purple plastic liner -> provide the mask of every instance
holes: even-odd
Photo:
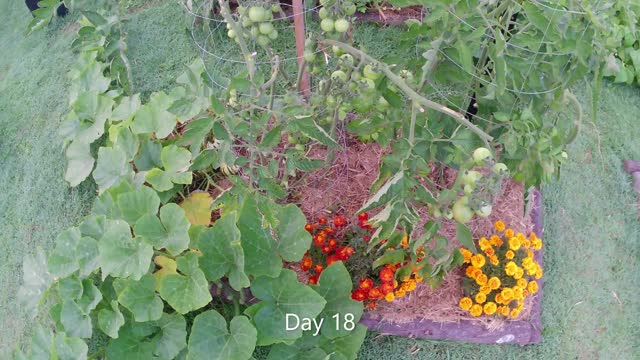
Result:
[[[468,320],[462,320],[456,323],[443,323],[426,320],[418,320],[414,322],[399,324],[375,318],[368,313],[364,314],[360,322],[371,330],[383,334],[426,339],[459,341],[476,343],[497,344],[510,344],[527,345],[540,343],[542,339],[541,334],[541,306],[543,277],[539,281],[539,290],[533,300],[532,311],[529,319],[510,321],[501,329],[489,332],[484,326],[474,321]],[[542,194],[535,188],[534,193],[534,202],[531,213],[534,231],[538,237],[543,238],[542,203]],[[542,267],[542,250],[535,254],[535,259]]]

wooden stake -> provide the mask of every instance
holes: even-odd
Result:
[[[298,87],[300,88],[302,93],[305,98],[309,98],[309,83],[310,81],[308,73],[303,65],[304,59],[305,36],[304,9],[302,0],[293,0],[292,2],[293,6],[295,34],[298,69],[304,73],[300,76],[301,82]]]

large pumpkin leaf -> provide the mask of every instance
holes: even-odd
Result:
[[[176,116],[167,111],[173,102],[172,98],[163,92],[159,92],[154,94],[148,103],[144,105],[136,112],[131,128],[135,134],[155,134],[158,139],[166,138],[173,130],[176,124],[177,120]]]
[[[170,203],[160,209],[159,219],[155,214],[149,214],[145,215],[138,220],[134,228],[136,235],[144,238],[157,249],[165,248],[174,256],[179,254],[187,248],[189,244],[189,234],[188,232],[190,225],[186,217],[184,210],[174,203]]]
[[[210,208],[213,200],[210,194],[206,192],[196,192],[192,192],[179,206],[185,211],[187,218],[192,225],[198,225],[209,226],[211,223],[211,210]]]
[[[192,154],[186,149],[177,147],[173,144],[163,148],[161,154],[161,161],[164,169],[154,168],[148,171],[145,177],[146,181],[155,189],[160,192],[172,190],[173,184],[190,184],[192,181],[192,173],[188,170],[191,164]]]
[[[110,301],[111,309],[105,308],[101,309],[98,313],[98,326],[105,334],[114,339],[118,338],[118,333],[120,328],[124,325],[125,321],[124,317],[121,312],[117,301]]]
[[[140,237],[132,238],[130,228],[128,224],[121,220],[110,220],[107,224],[105,233],[99,243],[99,255],[103,280],[109,275],[116,277],[130,277],[135,280],[139,280],[149,269],[151,258],[153,254],[153,247],[143,241]]]
[[[179,313],[184,314],[201,308],[209,303],[212,299],[209,290],[209,285],[203,273],[198,264],[198,254],[195,252],[190,252],[176,259],[180,274],[169,274],[160,278],[159,292],[161,297]]]
[[[79,269],[79,273],[80,277],[85,277],[89,276],[92,272],[98,269],[100,265],[99,258],[98,242],[94,238],[85,236],[80,239],[75,250],[75,256],[78,262]]]
[[[104,95],[100,95],[96,92],[86,91],[81,93],[73,104],[73,110],[69,117],[78,119],[75,137],[76,141],[78,141],[89,144],[97,140],[104,134],[106,121],[111,115],[112,107],[115,101]]]
[[[314,319],[320,314],[326,303],[325,299],[309,287],[298,282],[296,274],[291,270],[283,269],[278,278],[273,278],[264,276],[256,278],[251,285],[251,290],[254,296],[263,301],[264,305],[258,310],[253,318],[259,332],[267,334],[272,338],[284,340],[293,340],[302,336],[302,329],[286,331],[286,314],[294,314],[301,318],[307,318]]]
[[[132,178],[133,174],[133,170],[127,160],[125,152],[121,150],[107,147],[101,147],[98,152],[98,158],[96,167],[93,173],[93,177],[97,184],[99,189],[99,193],[102,193],[106,190],[119,183],[125,179]]]
[[[69,337],[64,333],[53,334],[52,330],[43,328],[42,326],[38,326],[35,331],[31,341],[31,350],[28,358],[32,360],[48,360],[52,359],[67,360],[81,360],[87,358],[88,347],[81,339],[74,337]]]
[[[90,338],[92,334],[92,326],[91,319],[88,313],[84,312],[76,302],[69,300],[63,302],[61,310],[60,319],[66,333],[74,337]]]
[[[91,154],[89,144],[78,140],[77,140],[70,143],[65,153],[68,161],[65,176],[65,180],[73,187],[78,185],[88,177],[92,172],[95,160]]]
[[[367,332],[367,328],[358,324],[353,332],[352,330],[348,335],[332,339],[323,336],[320,340],[320,348],[330,354],[335,355],[331,358],[351,360],[355,360],[360,349],[364,341]]]
[[[282,262],[277,253],[276,243],[269,234],[263,227],[263,218],[257,208],[255,200],[251,197],[247,197],[243,204],[238,217],[237,226],[241,234],[241,242],[245,257],[245,270],[247,274],[258,276],[263,275],[273,277],[277,277],[282,268]]]
[[[123,219],[133,226],[139,219],[145,215],[150,214],[155,215],[158,211],[160,204],[160,200],[156,192],[156,191],[148,187],[144,186],[132,192],[121,194],[117,200],[118,206]]]
[[[121,304],[133,314],[135,321],[139,322],[154,321],[161,318],[163,311],[163,302],[156,293],[156,278],[150,274],[146,274],[138,281],[127,279],[115,279],[113,285],[118,297],[118,302]]]
[[[336,262],[324,270],[320,277],[318,285],[312,288],[325,299],[327,303],[319,317],[320,319],[324,319],[325,325],[321,330],[323,335],[330,339],[348,335],[351,331],[343,323],[347,316],[352,320],[354,325],[358,323],[363,312],[363,307],[362,303],[351,299],[350,295],[352,290],[352,280],[348,271],[342,262]],[[341,323],[336,326],[334,317],[337,313],[338,319]]]
[[[203,254],[201,261],[200,259],[201,266],[206,276],[209,281],[216,281],[227,274],[230,284],[234,289],[239,290],[250,285],[249,279],[244,272],[245,263],[244,260],[244,254],[240,240],[240,232],[236,226],[236,212],[231,212],[224,215],[214,223],[212,227],[202,232],[198,239],[198,247]]]
[[[75,227],[72,227],[59,234],[56,239],[56,246],[49,257],[49,272],[55,277],[60,278],[68,276],[80,268],[79,267],[76,257],[76,249],[81,237],[81,233],[79,229]]]
[[[246,316],[237,316],[232,319],[228,328],[227,323],[224,317],[214,310],[209,310],[197,316],[194,321],[189,340],[188,349],[187,360],[245,360],[250,359],[255,347],[257,332]]]
[[[147,337],[152,336],[156,329],[152,322],[138,323],[129,320],[120,330],[118,338],[110,341],[107,347],[106,354],[106,359],[148,360],[154,358],[154,353],[156,349],[156,342]]]
[[[187,328],[186,321],[182,315],[175,313],[171,314],[163,313],[161,318],[154,323],[159,328],[157,333],[154,337],[155,345],[154,355],[159,359],[166,360],[174,359],[187,345]]]
[[[283,259],[287,261],[297,261],[301,260],[305,252],[308,250],[311,243],[311,236],[304,228],[306,223],[306,219],[300,208],[293,204],[289,204],[281,208],[277,215],[278,220],[277,235],[279,240],[278,245],[278,250]]]
[[[25,255],[22,268],[23,276],[23,282],[18,291],[17,297],[20,303],[30,316],[35,317],[37,314],[40,301],[44,293],[48,290],[51,285],[53,278],[48,270],[47,259],[43,249],[38,247],[33,255]]]

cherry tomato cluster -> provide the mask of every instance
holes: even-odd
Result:
[[[313,274],[309,279],[309,284],[317,284],[320,275],[325,268],[338,261],[346,262],[355,253],[355,249],[347,245],[343,245],[341,240],[338,240],[338,236],[337,231],[343,228],[348,224],[346,220],[343,216],[339,215],[334,217],[331,224],[326,217],[320,217],[316,223],[312,224],[309,223],[305,225],[305,230],[312,234],[314,247],[320,250],[319,256],[321,260],[314,264],[313,258],[311,252],[316,252],[313,248],[305,254],[302,261],[301,268],[304,272],[312,270]],[[325,264],[322,264],[323,260]]]

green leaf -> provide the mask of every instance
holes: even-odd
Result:
[[[288,204],[280,209],[277,214],[278,224],[276,231],[278,238],[278,250],[282,258],[286,261],[297,261],[301,260],[305,252],[309,249],[311,242],[311,236],[304,228],[307,221],[300,208],[293,204]]]
[[[78,141],[89,144],[99,139],[104,133],[106,120],[110,117],[112,112],[113,100],[108,97],[92,91],[85,91],[80,94],[73,104],[73,110],[70,116],[75,116],[79,122],[74,138]]]
[[[83,293],[81,297],[77,302],[77,303],[80,308],[84,313],[89,314],[95,309],[102,299],[102,294],[98,288],[95,285],[92,280],[88,279],[84,279],[82,282],[83,289]]]
[[[144,105],[136,112],[131,128],[134,134],[150,134],[154,133],[158,139],[162,139],[168,136],[175,128],[177,121],[176,116],[167,111],[173,100],[165,92],[154,93],[150,102]]]
[[[155,168],[150,170],[146,175],[146,180],[158,191],[169,191],[173,186],[173,184],[190,184],[192,180],[192,173],[188,170],[191,165],[191,159],[192,155],[188,150],[172,145],[162,148],[161,161],[165,170]]]
[[[456,223],[456,239],[461,245],[474,252],[477,252],[475,245],[473,241],[471,232],[466,225],[460,223]]]
[[[90,237],[82,237],[79,242],[75,250],[75,256],[78,262],[79,270],[79,274],[81,278],[87,277],[93,272],[99,268],[100,264],[99,259],[99,255],[98,244],[96,240]]]
[[[159,331],[154,338],[156,345],[154,354],[158,359],[169,360],[176,358],[181,351],[187,346],[187,325],[185,319],[182,315],[175,313],[171,314],[163,313],[161,318],[154,324],[159,327]]]
[[[23,282],[18,291],[17,298],[24,309],[28,312],[31,317],[35,317],[38,313],[38,309],[42,296],[49,288],[53,280],[52,276],[48,271],[47,259],[43,249],[38,246],[34,254],[28,254],[24,257],[22,267],[23,276],[22,280]]]
[[[248,196],[244,201],[238,217],[237,226],[241,234],[241,242],[245,257],[245,270],[247,274],[257,276],[266,275],[264,276],[277,277],[282,267],[282,261],[278,255],[275,242],[270,235],[263,227],[263,217],[259,212],[254,198]]]
[[[153,251],[152,246],[143,242],[140,237],[132,238],[130,228],[128,224],[121,220],[110,220],[107,224],[105,233],[99,243],[99,255],[103,280],[109,275],[116,277],[130,277],[135,280],[139,280],[148,271]]]
[[[142,216],[149,214],[156,214],[160,205],[160,200],[156,192],[156,191],[148,187],[144,186],[132,192],[122,194],[118,196],[117,202],[123,219],[133,226]]]
[[[166,248],[173,256],[177,255],[186,250],[189,244],[189,236],[188,232],[190,225],[185,213],[176,203],[170,203],[160,208],[160,218],[152,214],[148,214],[139,219],[134,228],[135,234],[144,238],[157,249]]]
[[[79,229],[75,227],[72,227],[59,234],[56,239],[56,246],[55,248],[49,257],[49,272],[55,277],[62,278],[70,275],[79,269],[78,262],[76,258],[76,249],[81,237],[81,233]]]
[[[48,360],[52,359],[65,360],[79,360],[86,359],[88,349],[86,344],[81,339],[74,337],[69,337],[64,333],[59,333],[54,335],[50,329],[46,329],[38,325],[31,340],[31,349],[29,359],[34,360]]]
[[[110,129],[109,136],[112,140],[114,148],[121,150],[126,154],[127,161],[132,161],[137,153],[140,146],[140,141],[137,135],[134,135],[128,127],[114,126],[113,124]]]
[[[324,337],[320,339],[320,348],[330,354],[335,355],[332,358],[351,360],[356,359],[359,351],[364,341],[367,331],[366,327],[358,324],[355,329],[349,335],[332,339]],[[341,354],[341,357],[336,356]]]
[[[398,195],[398,189],[402,184],[404,177],[404,171],[399,171],[380,188],[357,212],[357,213],[361,213],[369,210],[373,208],[377,207],[393,198]]]
[[[353,315],[353,320],[354,324],[358,323],[363,312],[363,304],[350,298],[353,286],[351,277],[345,265],[341,262],[336,262],[328,267],[322,272],[317,286],[312,287],[315,291],[325,299],[327,303],[322,312],[317,318],[324,319],[325,324],[321,330],[322,334],[328,338],[332,339],[338,337],[349,335],[350,331],[344,328],[344,324],[340,323],[337,331],[334,317],[337,313],[341,322],[347,314]]]
[[[97,166],[93,172],[93,177],[97,184],[99,189],[99,193],[102,193],[109,188],[118,184],[124,179],[132,177],[133,171],[129,163],[127,162],[126,155],[122,150],[106,147],[101,147],[98,152]]]
[[[319,125],[310,117],[303,117],[298,119],[294,122],[300,132],[301,132],[308,137],[313,139],[324,145],[328,146],[332,148],[340,148],[339,144]]]
[[[152,323],[138,323],[128,322],[120,330],[118,338],[110,341],[107,347],[106,354],[106,359],[148,360],[154,358],[154,353],[156,349],[156,344],[146,338],[153,333],[154,328]]]
[[[177,258],[176,260],[180,274],[171,274],[161,277],[159,291],[161,297],[179,313],[184,314],[201,308],[209,303],[212,299],[209,289],[209,285],[203,273],[198,264],[198,254],[195,252],[191,252]]]
[[[82,281],[74,276],[61,279],[58,283],[58,292],[59,296],[63,299],[77,300],[81,297],[83,292],[83,288]]]
[[[129,97],[125,97],[121,98],[118,104],[113,111],[111,117],[111,121],[123,121],[127,122],[135,115],[141,106],[140,94],[135,94]]]
[[[98,313],[98,326],[105,334],[114,339],[118,339],[118,333],[120,328],[124,325],[125,321],[124,317],[120,311],[119,306],[117,301],[111,301],[111,309],[105,308],[101,309]]]
[[[83,360],[87,358],[88,347],[85,342],[81,339],[76,337],[67,337],[65,333],[59,333],[55,335],[54,342],[55,352],[59,360]]]
[[[372,267],[374,270],[380,266],[387,264],[395,264],[401,262],[404,258],[405,254],[405,250],[401,249],[397,249],[395,250],[389,250],[385,251],[383,255],[378,258],[373,262]]]
[[[225,318],[214,310],[209,310],[197,316],[194,321],[189,340],[188,349],[187,360],[245,360],[250,359],[256,344],[257,332],[246,316],[237,316],[232,319],[228,328]]]
[[[90,145],[80,141],[72,141],[66,150],[65,154],[67,158],[67,167],[65,175],[65,180],[73,187],[77,186],[91,174],[95,161],[90,152]]]
[[[118,302],[121,304],[134,315],[135,321],[139,322],[154,321],[161,318],[163,311],[163,302],[156,293],[156,278],[152,275],[148,273],[138,281],[127,279],[115,279],[113,285],[118,297]]]
[[[258,331],[276,339],[287,340],[293,340],[302,336],[302,329],[286,331],[286,314],[295,314],[301,318],[316,318],[323,309],[326,303],[325,299],[309,287],[298,282],[295,272],[288,269],[282,269],[278,278],[273,278],[264,276],[256,278],[251,285],[251,290],[254,296],[265,303],[255,314],[254,319]]]
[[[70,300],[63,301],[60,317],[61,322],[64,327],[66,333],[74,337],[90,338],[92,334],[92,326],[91,319],[88,314],[83,311],[78,304]]]
[[[210,209],[213,199],[209,193],[197,191],[192,193],[179,205],[185,212],[187,218],[192,225],[198,225],[209,226],[211,223],[211,211]]]
[[[161,156],[162,146],[159,142],[155,141],[147,141],[143,142],[139,153],[134,160],[134,163],[138,171],[147,171],[157,167],[162,167]]]

